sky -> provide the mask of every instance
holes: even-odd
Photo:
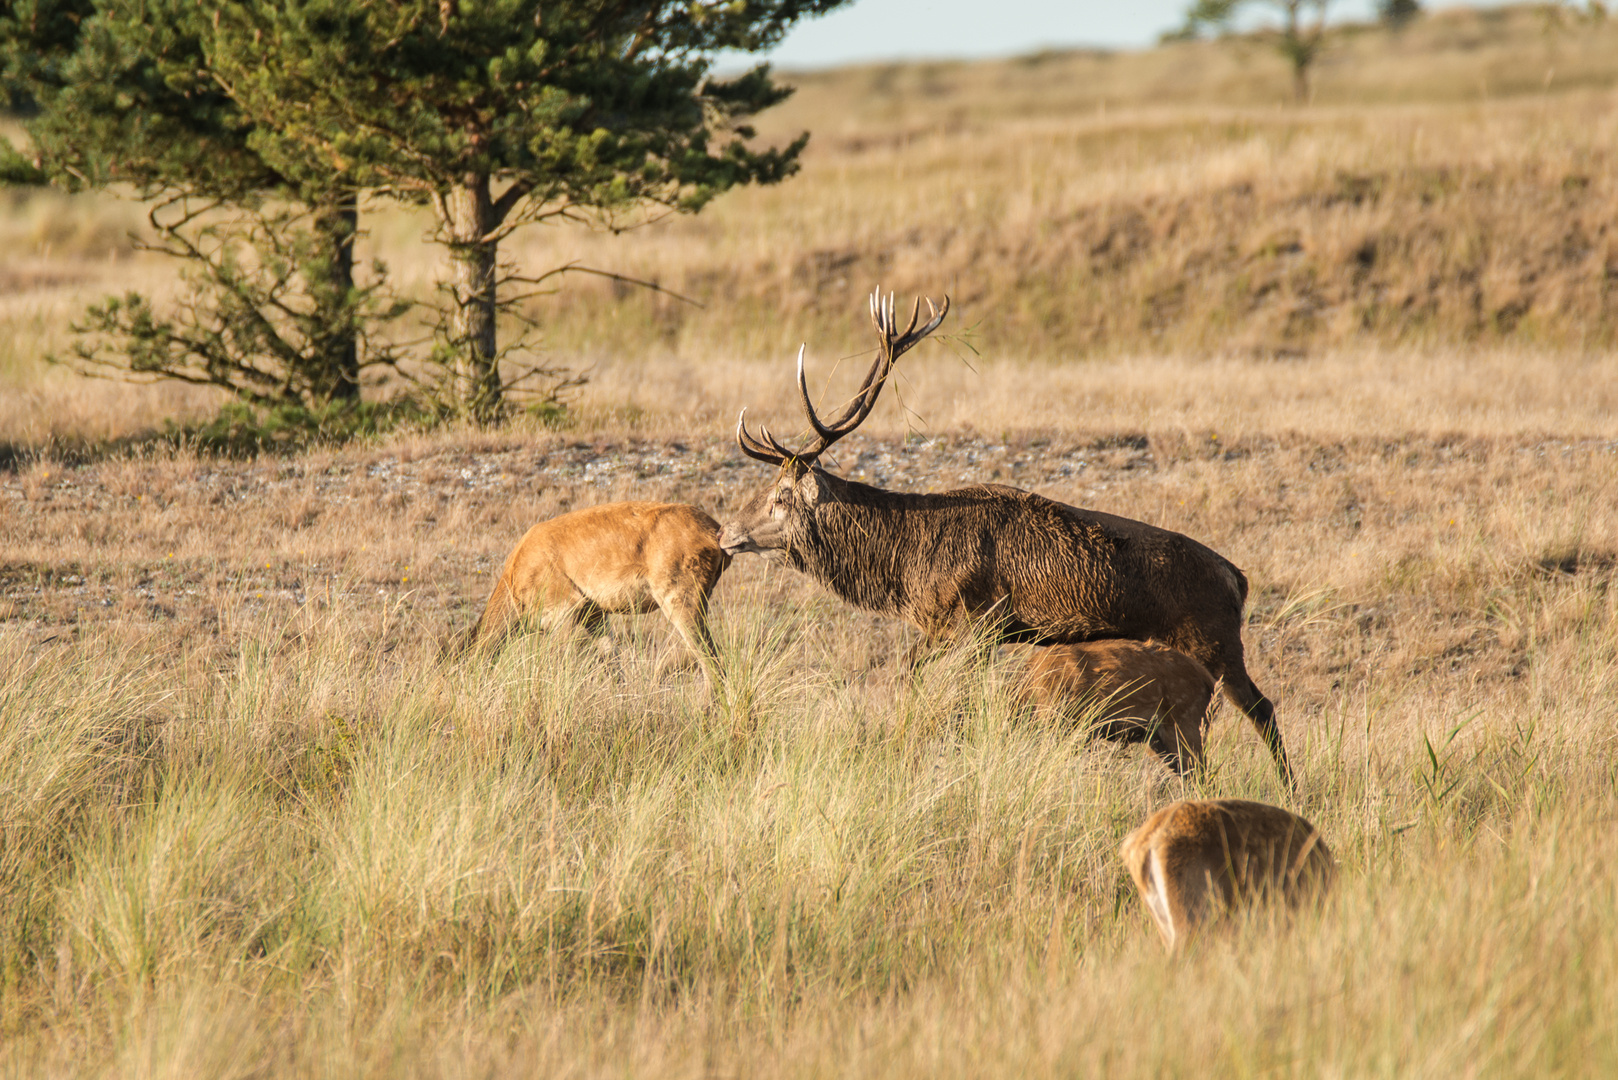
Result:
[[[1044,48],[1078,47],[1141,48],[1154,44],[1161,33],[1179,27],[1191,0],[857,0],[829,15],[799,24],[769,57],[778,68],[809,69],[888,59],[978,58],[1024,54]],[[1369,19],[1376,8],[1373,0],[1335,0],[1329,9],[1333,19]],[[1428,2],[1428,8],[1454,5]]]

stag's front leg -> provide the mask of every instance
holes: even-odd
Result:
[[[913,678],[920,665],[939,653],[959,643],[966,643],[987,655],[1000,636],[990,623],[974,616],[958,598],[960,592],[956,589],[957,600],[920,626],[922,635],[906,652],[903,671],[907,679]]]
[[[959,635],[947,630],[935,630],[931,632],[923,632],[906,651],[903,662],[902,672],[904,681],[909,682],[913,681],[923,665],[953,647],[960,639]]]
[[[929,634],[921,634],[906,650],[903,658],[901,671],[902,681],[907,683],[914,680],[921,666],[944,648],[948,641]]]

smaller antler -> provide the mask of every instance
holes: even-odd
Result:
[[[745,406],[739,415],[736,436],[739,447],[749,456],[777,467],[793,456],[799,456],[776,440],[767,428],[761,425],[759,430],[762,438],[755,438],[749,433],[745,425],[745,415]]]
[[[940,326],[951,306],[947,294],[940,309],[927,299],[931,319],[918,329],[920,298],[915,303],[909,323],[902,333],[895,333],[893,293],[884,298],[878,288],[870,299],[870,312],[879,336],[878,353],[853,399],[840,415],[828,423],[822,421],[815,412],[809,393],[804,365],[804,347],[800,347],[797,362],[797,380],[803,410],[818,438],[814,446],[797,453],[785,447],[770,434],[767,428],[760,427],[761,438],[754,438],[745,428],[744,415],[738,420],[737,441],[743,452],[760,461],[780,466],[791,457],[811,464],[833,444],[853,431],[869,416],[897,359]]]

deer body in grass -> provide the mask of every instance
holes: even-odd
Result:
[[[1183,944],[1205,921],[1239,906],[1275,900],[1293,904],[1323,897],[1335,878],[1335,861],[1317,829],[1306,820],[1279,807],[1239,799],[1178,801],[1156,812],[1125,838],[1119,851],[1166,946],[1172,951]]]
[[[856,606],[909,621],[923,633],[919,649],[983,630],[1002,640],[1062,644],[1112,638],[1154,639],[1195,658],[1222,682],[1224,693],[1248,716],[1266,742],[1285,781],[1292,779],[1272,705],[1245,672],[1241,634],[1248,584],[1240,568],[1187,536],[1133,520],[1071,506],[1008,485],[982,484],[932,495],[889,491],[835,476],[818,465],[819,456],[867,419],[897,359],[940,325],[949,309],[948,299],[918,328],[919,300],[907,326],[900,331],[890,299],[872,298],[879,349],[859,391],[839,416],[823,422],[810,401],[800,348],[797,387],[815,439],[803,450],[790,449],[762,427],[755,437],[740,419],[735,437],[744,453],[775,468],[775,478],[743,505],[721,530],[720,545],[729,554],[752,552],[775,555]]]
[[[1091,737],[1129,743],[1144,741],[1177,774],[1185,774],[1202,764],[1204,726],[1218,683],[1201,663],[1187,654],[1155,642],[1115,639],[1031,649],[1018,686],[1018,702],[1071,723],[1087,724]]]
[[[703,511],[690,505],[624,501],[573,511],[533,525],[509,555],[480,619],[463,642],[469,648],[497,646],[524,617],[537,616],[542,630],[582,629],[604,643],[608,643],[606,615],[662,611],[702,668],[711,690],[717,677],[717,654],[706,624],[709,596],[730,559],[717,542],[719,523]]]

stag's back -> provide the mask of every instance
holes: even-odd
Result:
[[[1049,641],[1076,641],[1115,637],[1142,639],[1154,637],[1207,663],[1233,636],[1237,641],[1248,587],[1242,571],[1214,551],[1182,534],[1113,515],[1074,507],[1025,491],[1000,485],[983,485],[952,494],[978,500],[982,525],[993,541],[987,553],[993,580],[986,583],[995,596],[1007,597],[1016,622],[1041,631]]]

